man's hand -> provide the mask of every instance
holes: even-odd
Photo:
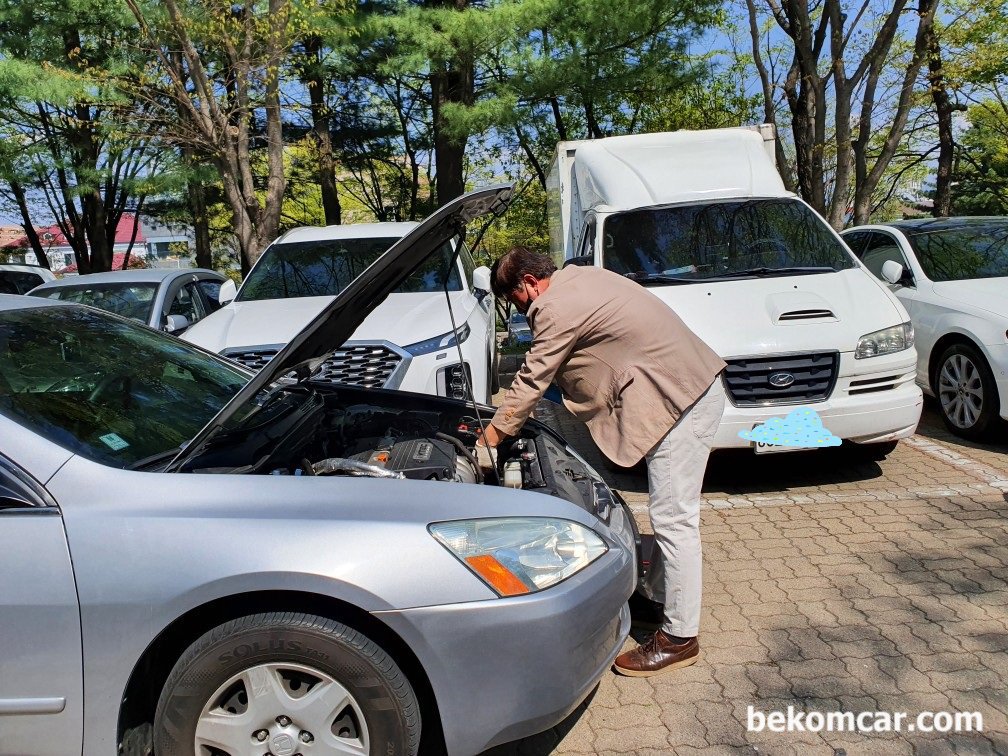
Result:
[[[475,454],[477,462],[484,472],[495,470],[494,460],[496,455],[491,453],[490,449],[485,444],[481,443],[482,439],[475,444]]]

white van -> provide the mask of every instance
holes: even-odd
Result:
[[[914,434],[921,412],[923,395],[915,383],[916,356],[908,313],[895,297],[857,261],[838,236],[814,210],[785,189],[772,158],[772,131],[766,127],[646,134],[560,144],[548,184],[552,251],[559,264],[596,264],[634,279],[660,297],[729,364],[723,378],[729,402],[714,443],[715,448],[752,447],[758,452],[787,450],[791,447],[755,443],[738,435],[800,407],[815,410],[827,430],[840,439],[873,446],[880,456],[893,449],[897,440]]]

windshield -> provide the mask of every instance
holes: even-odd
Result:
[[[377,237],[274,244],[266,250],[261,260],[249,274],[237,298],[241,301],[317,296],[335,296],[399,239],[395,237]],[[450,242],[446,242],[439,252],[430,256],[422,266],[393,291],[400,293],[432,292],[443,291],[447,274],[449,290],[462,290],[462,284],[457,262],[448,267],[454,252]]]
[[[513,313],[510,317],[510,324],[523,325],[527,324],[527,320],[525,315],[521,313]]]
[[[1008,276],[1008,222],[1001,221],[912,235],[908,238],[927,277],[935,282],[998,277]]]
[[[92,460],[117,467],[129,467],[150,456],[178,449],[206,425],[249,379],[245,373],[177,339],[92,310],[75,307],[41,307],[0,313],[0,412],[51,441]]]
[[[766,274],[794,272],[798,268],[822,268],[836,271],[855,267],[856,263],[822,219],[800,201],[785,198],[721,201],[670,207],[652,208],[616,214],[604,220],[603,262],[607,269],[637,278],[664,276],[690,281],[712,279],[754,270]]]
[[[157,288],[157,283],[131,283],[123,282],[90,284],[85,282],[77,285],[63,286],[33,292],[32,296],[36,296],[88,305],[144,323],[149,323]]]

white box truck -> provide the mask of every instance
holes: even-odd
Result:
[[[785,188],[774,163],[773,126],[763,126],[634,135],[560,143],[547,185],[552,255],[558,264],[591,264],[631,277],[660,297],[729,364],[723,378],[729,402],[714,443],[715,448],[752,447],[758,453],[796,448],[754,440],[752,430],[796,409],[812,409],[833,437],[866,445],[880,457],[917,429],[923,397],[915,382],[916,356],[908,313],[891,292],[863,267],[829,225],[813,209]]]

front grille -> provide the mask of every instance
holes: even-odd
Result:
[[[383,388],[403,359],[400,355],[388,347],[378,344],[359,344],[337,350],[330,358],[325,361],[312,379],[354,385],[369,388]]]
[[[379,344],[358,344],[350,346],[346,346],[334,352],[332,356],[324,362],[313,376],[313,380],[354,385],[369,388],[383,388],[402,361],[401,355],[386,346]],[[257,371],[263,368],[279,349],[250,349],[224,352],[223,356],[239,362],[249,368]]]
[[[240,363],[251,370],[259,371],[268,363],[277,352],[277,349],[259,349],[255,350],[236,350],[222,352],[223,356]]]
[[[839,352],[797,354],[729,360],[724,377],[726,390],[734,406],[786,405],[822,401],[828,398],[836,382],[839,363]],[[788,386],[776,387],[771,383],[770,376],[789,374],[794,380]]]

